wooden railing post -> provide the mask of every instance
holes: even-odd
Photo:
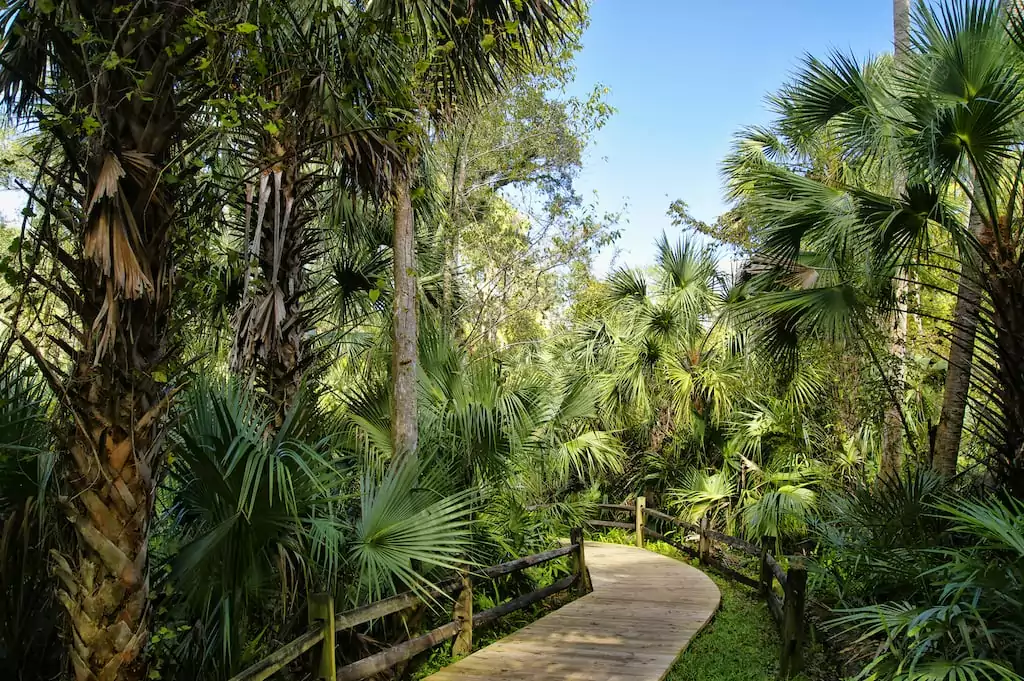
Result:
[[[467,571],[463,570],[461,574],[462,585],[454,607],[454,621],[460,624],[460,628],[452,647],[452,656],[459,657],[471,654],[473,645],[473,597],[471,580]]]
[[[636,532],[636,546],[643,549],[644,543],[644,537],[643,533],[644,523],[644,510],[646,507],[646,500],[644,496],[638,496],[636,499],[635,513],[636,517],[635,534]]]
[[[317,623],[321,624],[323,635],[317,669],[315,678],[325,681],[336,681],[335,634],[335,620],[334,603],[332,595],[327,593],[316,593],[311,596],[308,609],[310,623]]]
[[[805,622],[805,605],[807,574],[805,567],[800,559],[793,559],[787,572],[787,578],[785,586],[785,598],[783,606],[782,633],[782,652],[780,664],[780,678],[789,679],[803,671],[803,650]]]
[[[699,539],[698,550],[699,560],[702,564],[707,563],[710,553],[710,547],[711,541],[708,533],[709,527],[709,519],[705,516],[701,518],[699,526]]]
[[[772,584],[773,574],[770,566],[768,562],[768,543],[765,539],[762,544],[760,559],[759,582],[759,588],[762,596],[766,596],[772,589]]]
[[[572,555],[572,568],[574,573],[577,577],[574,588],[574,592],[577,597],[585,595],[589,593],[593,590],[588,569],[586,565],[583,534],[582,528],[573,528],[570,533],[570,542],[578,548]]]

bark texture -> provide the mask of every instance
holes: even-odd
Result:
[[[895,369],[892,379],[893,392],[901,401],[905,391],[907,340],[908,324],[907,320],[908,274],[904,268],[898,272],[895,287],[896,307],[894,322],[890,334],[890,352],[895,360]],[[900,403],[896,402],[888,405],[884,413],[882,435],[882,456],[879,476],[883,479],[893,479],[899,475],[903,464],[903,440],[904,434],[903,417]],[[909,0],[893,0],[893,34],[894,54],[897,64],[904,59],[909,49],[910,11]],[[894,182],[894,194],[897,198],[902,196],[907,185],[902,170],[898,170]]]
[[[992,320],[995,331],[996,354],[994,385],[995,401],[999,408],[982,416],[990,421],[986,425],[997,432],[999,445],[993,468],[1001,484],[1017,499],[1024,497],[1024,315],[1021,304],[1024,299],[1024,274],[1018,261],[1019,244],[1000,242],[992,273],[986,280],[986,286],[994,302]]]
[[[175,273],[171,231],[179,205],[168,176],[182,183],[191,171],[177,163],[183,124],[205,96],[185,84],[205,81],[196,77],[197,55],[215,49],[212,41],[193,30],[192,19],[210,8],[205,2],[182,0],[131,4],[97,0],[89,3],[22,3],[10,17],[3,53],[47,60],[36,74],[15,68],[0,71],[5,88],[15,83],[23,93],[43,92],[56,110],[88,112],[89,128],[55,129],[61,153],[44,156],[44,210],[32,234],[55,267],[35,278],[67,309],[62,337],[49,336],[51,347],[40,349],[24,336],[21,343],[35,359],[58,396],[62,410],[56,426],[60,440],[61,509],[73,529],[75,547],[51,556],[58,598],[67,613],[67,653],[76,681],[116,681],[148,678],[141,652],[149,637],[150,616],[148,542],[157,480],[163,460],[164,418],[174,392],[166,386],[176,358],[171,315]],[[68,361],[49,361],[58,348]],[[24,107],[36,115],[31,94]]]
[[[418,443],[417,412],[417,320],[416,298],[417,282],[415,267],[415,231],[409,174],[400,173],[395,177],[394,190],[394,233],[393,237],[394,279],[393,336],[392,372],[393,390],[392,421],[394,454],[396,462],[415,455]]]
[[[163,454],[163,417],[171,395],[157,379],[172,358],[167,341],[173,284],[169,237],[174,199],[159,179],[169,151],[168,138],[154,137],[149,129],[124,126],[116,151],[97,152],[88,166],[91,186],[79,257],[67,262],[82,284],[79,315],[82,328],[65,389],[72,416],[62,471],[69,493],[63,506],[80,542],[75,554],[53,556],[60,585],[58,597],[68,612],[71,630],[69,655],[77,681],[145,678],[145,668],[138,657],[148,638],[149,604],[148,539],[157,477]],[[152,112],[153,120],[173,125],[166,112]]]
[[[957,300],[954,308],[952,336],[948,357],[948,367],[944,387],[942,407],[934,441],[932,456],[932,468],[941,475],[948,477],[955,475],[971,379],[982,292],[978,285],[977,259],[968,253],[962,256],[961,272],[958,283]],[[969,230],[979,243],[984,242],[987,231],[982,216],[976,207],[972,205],[969,220]]]

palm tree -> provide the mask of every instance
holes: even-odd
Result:
[[[330,226],[318,216],[323,203],[364,187],[371,192],[380,182],[379,172],[391,152],[366,104],[371,97],[387,98],[391,90],[389,73],[396,53],[388,35],[362,30],[362,15],[351,5],[312,0],[301,5],[272,2],[253,4],[254,20],[269,28],[258,34],[269,76],[253,71],[253,98],[260,104],[244,122],[251,165],[243,170],[246,185],[243,203],[236,212],[245,224],[240,227],[246,264],[242,297],[235,314],[231,368],[251,385],[259,384],[276,408],[275,426],[280,424],[313,361],[311,343],[317,322],[325,311],[316,307],[309,286],[311,271],[322,256]],[[251,177],[253,165],[258,169],[258,180]]]
[[[279,427],[271,429],[276,410],[237,384],[203,381],[185,396],[181,419],[171,434],[173,458],[165,488],[167,535],[174,552],[164,557],[170,570],[162,606],[172,611],[172,621],[201,622],[194,635],[200,640],[184,645],[175,662],[181,675],[226,678],[252,662],[262,652],[252,642],[285,639],[294,632],[298,608],[307,592],[319,590],[335,593],[340,602],[353,607],[411,588],[427,591],[437,573],[454,570],[470,545],[469,513],[475,504],[475,493],[451,487],[449,471],[443,460],[425,459],[423,470],[389,467],[387,457],[362,456],[347,445],[342,419],[318,406],[314,393],[300,392]]]
[[[420,0],[412,4],[390,1],[373,3],[368,11],[386,25],[411,33],[407,63],[415,66],[406,87],[408,106],[400,129],[403,157],[391,164],[391,183],[394,217],[394,287],[392,375],[394,399],[392,416],[395,454],[399,459],[415,455],[418,443],[416,397],[417,353],[414,184],[416,171],[430,123],[460,103],[469,104],[483,96],[505,90],[532,68],[551,59],[555,49],[569,36],[569,27],[581,21],[581,8],[577,0],[544,0],[526,3],[515,0],[460,1]]]
[[[1020,486],[1020,443],[1024,441],[1018,404],[1021,382],[1018,341],[1017,280],[1020,271],[1016,213],[1019,158],[1017,131],[1024,105],[1014,67],[1016,57],[1005,27],[1006,16],[995,2],[965,2],[933,12],[923,8],[916,17],[914,47],[902,63],[894,86],[887,87],[875,64],[862,67],[849,58],[834,55],[829,63],[812,60],[787,94],[789,123],[805,130],[830,129],[842,145],[869,165],[899,158],[908,179],[906,191],[896,198],[854,176],[832,187],[777,167],[761,174],[762,216],[769,232],[764,241],[782,266],[772,268],[774,279],[800,265],[826,273],[798,250],[809,244],[833,244],[831,261],[848,263],[839,276],[819,277],[809,290],[776,292],[760,299],[773,312],[791,314],[795,324],[809,328],[813,322],[826,322],[835,330],[864,336],[874,277],[857,282],[856,270],[886,273],[904,265],[937,269],[941,258],[952,257],[977,295],[957,295],[944,406],[948,427],[941,428],[935,451],[944,453],[937,464],[947,475],[956,468],[951,446],[958,446],[971,375],[994,398],[991,404],[978,406],[979,436],[993,449],[993,468],[1012,489]],[[957,247],[957,253],[947,254],[925,248],[930,230],[942,230]],[[973,207],[966,225],[949,199],[965,195]],[[975,358],[975,333],[982,342],[983,358]]]
[[[147,641],[150,616],[148,544],[155,487],[163,462],[163,418],[174,392],[165,384],[175,368],[177,345],[174,341],[174,224],[189,211],[179,192],[191,172],[178,155],[190,118],[223,77],[220,49],[232,50],[237,31],[218,32],[232,7],[201,1],[135,3],[127,14],[119,2],[101,0],[88,4],[19,2],[8,5],[2,16],[0,88],[7,113],[36,134],[40,181],[31,191],[31,204],[40,210],[30,235],[54,266],[26,273],[28,283],[42,287],[67,310],[66,334],[52,342],[68,356],[65,363],[48,362],[41,349],[22,335],[22,343],[38,363],[62,405],[60,474],[67,493],[66,513],[75,530],[78,548],[60,557],[61,596],[72,632],[67,638],[69,658],[77,679],[125,679],[146,676],[140,654]]]
[[[897,360],[893,378],[894,392],[902,396],[906,370],[907,348],[907,301],[909,293],[908,273],[902,269],[896,274],[894,290],[896,304],[892,329],[891,352]],[[882,454],[880,476],[884,478],[892,478],[899,475],[902,467],[903,451],[903,427],[899,404],[892,403],[885,410],[882,437]],[[905,59],[910,47],[910,0],[893,0],[893,31],[894,59],[897,70]],[[905,190],[906,181],[903,173],[896,171],[894,178],[893,195],[900,196]]]

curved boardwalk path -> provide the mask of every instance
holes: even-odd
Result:
[[[660,681],[695,634],[708,622],[720,604],[720,592],[714,583],[700,571],[682,562],[634,547],[588,542],[584,548],[595,591],[553,612],[501,640],[428,677],[427,681],[585,681]]]

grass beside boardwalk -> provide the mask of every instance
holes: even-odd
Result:
[[[779,652],[781,644],[777,628],[765,603],[754,595],[750,588],[714,574],[709,574],[722,592],[722,606],[711,622],[698,634],[670,671],[665,681],[776,681]]]
[[[735,582],[710,570],[704,571],[718,586],[722,595],[721,607],[712,620],[691,642],[686,651],[679,657],[666,677],[666,681],[777,681],[781,641],[776,624],[767,606],[750,587]],[[794,677],[794,681],[834,681],[836,676],[824,670],[823,654],[815,646],[805,651],[807,673]],[[646,542],[646,548],[698,567],[696,562],[670,545],[659,542]],[[618,530],[613,530],[594,539],[613,543],[634,544],[633,534]]]

